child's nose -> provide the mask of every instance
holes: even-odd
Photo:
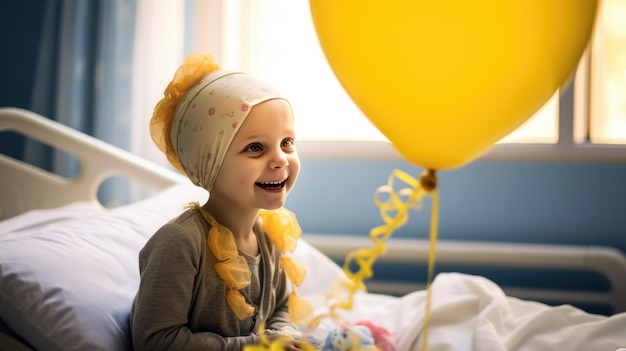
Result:
[[[270,167],[274,169],[278,169],[286,167],[289,164],[287,156],[282,150],[277,150],[274,154],[271,161]]]

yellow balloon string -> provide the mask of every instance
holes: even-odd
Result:
[[[432,289],[431,285],[434,278],[434,272],[436,247],[438,228],[438,193],[436,188],[430,192],[432,200],[431,223],[429,245],[428,268],[427,288],[426,309],[425,308],[424,327],[421,349],[425,351],[427,350],[428,340],[428,332],[430,325],[430,317],[432,294]]]
[[[438,203],[438,194],[436,190],[437,179],[434,171],[429,170],[421,175],[419,181],[403,171],[394,170],[388,179],[387,185],[382,186],[377,189],[374,200],[380,211],[381,218],[385,224],[374,228],[370,231],[370,237],[374,244],[374,248],[363,248],[350,252],[346,257],[343,269],[349,279],[338,282],[336,287],[327,296],[327,303],[329,307],[328,315],[334,319],[339,319],[338,309],[351,310],[354,302],[354,295],[357,291],[366,289],[363,280],[373,276],[372,267],[379,255],[386,252],[386,242],[395,230],[404,225],[408,219],[408,210],[421,208],[421,200],[423,196],[430,194],[432,198],[432,205],[428,265],[427,296],[422,343],[422,350],[426,351],[428,342],[428,330],[430,319],[431,295],[431,283],[433,279],[435,258],[435,245],[437,237]],[[397,191],[394,190],[394,180],[402,181],[406,186]],[[354,272],[351,268],[355,262],[359,269]],[[381,200],[382,195],[387,195],[389,199]]]

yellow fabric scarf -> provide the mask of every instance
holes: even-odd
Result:
[[[262,220],[262,228],[268,235],[271,241],[281,254],[280,261],[288,280],[292,283],[293,287],[288,303],[290,322],[299,325],[307,325],[315,321],[314,312],[309,302],[297,293],[295,287],[301,285],[306,275],[306,269],[291,256],[285,256],[286,252],[293,253],[301,236],[302,232],[295,216],[292,212],[284,208],[274,210],[261,210],[259,216]],[[251,275],[247,262],[238,252],[233,233],[226,227],[217,222],[212,216],[197,203],[192,203],[191,207],[199,210],[202,215],[211,225],[207,238],[207,244],[209,249],[219,261],[215,266],[216,271],[230,290],[227,292],[226,299],[234,313],[241,319],[252,316],[254,312],[254,307],[247,303],[240,290],[250,285]]]

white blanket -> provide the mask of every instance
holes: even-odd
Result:
[[[535,302],[522,300],[506,296],[498,286],[485,278],[455,273],[442,273],[437,276],[433,283],[431,318],[428,334],[428,351],[458,350],[463,351],[494,351],[515,350],[519,351],[582,350],[614,351],[626,347],[626,314],[620,314],[609,317],[590,314],[569,305],[555,307]],[[369,319],[395,331],[399,351],[420,350],[423,334],[426,291],[418,291],[399,298],[373,294],[361,294],[356,297],[355,308],[345,316],[350,320]]]

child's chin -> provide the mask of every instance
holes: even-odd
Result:
[[[268,210],[275,210],[281,208],[284,204],[284,202],[279,203],[281,204],[275,204],[269,205],[263,208],[263,209]]]

